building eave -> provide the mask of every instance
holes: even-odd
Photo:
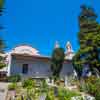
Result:
[[[51,57],[49,56],[47,56],[35,55],[23,54],[11,53],[11,56],[20,57],[20,58],[23,57],[23,58],[28,57],[30,58],[41,59],[39,60],[43,59],[41,60],[51,61]],[[64,63],[71,63],[72,61],[73,60],[66,59],[65,58]]]

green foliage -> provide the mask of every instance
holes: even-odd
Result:
[[[64,88],[59,87],[58,90],[58,96],[55,97],[54,94],[54,89],[52,88],[48,91],[46,100],[57,100],[55,99],[60,100],[71,100],[72,97],[76,96],[80,96],[80,94],[76,92],[64,89]]]
[[[73,91],[67,90],[63,88],[62,88],[60,89],[59,90],[59,95],[58,96],[59,100],[71,100],[71,97],[78,96],[80,96],[80,94]]]
[[[65,55],[64,54],[64,49],[62,48],[55,48],[52,54],[51,65],[51,69],[53,73],[54,78],[55,77],[59,77],[60,72],[62,68],[62,66],[64,59]]]
[[[97,91],[95,94],[95,96],[96,100],[100,100],[100,91]]]
[[[0,0],[0,8],[2,8],[5,0]]]
[[[4,68],[6,65],[5,64],[1,62],[0,65],[0,69]]]
[[[7,76],[7,81],[10,82],[19,82],[21,79],[20,75],[13,75],[8,77]]]
[[[0,36],[0,53],[3,53],[5,46],[4,42],[1,38]]]
[[[52,100],[49,95],[47,95],[46,100]]]
[[[3,40],[2,40],[0,36],[0,54],[2,53],[4,52],[5,45]],[[4,57],[3,57],[0,55],[0,68],[6,67],[5,66],[4,61]],[[0,0],[0,16],[2,16],[2,8],[3,10],[4,2],[5,0]],[[0,29],[2,29],[2,26],[0,26]]]
[[[42,94],[44,92],[48,92],[48,86],[45,80],[43,80],[41,86],[41,88],[42,92],[41,90]]]
[[[5,45],[2,39],[0,37],[0,54],[1,54],[5,53],[4,52]],[[4,64],[5,57],[4,57],[1,55],[0,56],[0,68],[1,70],[4,66],[5,68],[5,62]]]
[[[48,93],[47,91],[47,95],[46,100],[55,100],[54,92],[54,88],[51,88],[50,86]]]
[[[16,83],[12,83],[8,85],[8,90],[15,90],[17,86],[17,84]]]
[[[62,48],[55,48],[52,54],[52,60],[56,61],[54,62],[59,62],[64,60],[64,49]]]
[[[89,93],[95,96],[96,100],[100,100],[100,79],[92,76],[93,77],[88,78],[86,82],[86,84],[88,92]]]
[[[32,89],[35,85],[35,81],[34,83],[33,79],[26,79],[28,80],[24,80],[22,83],[23,88]]]
[[[100,57],[99,59],[100,52],[99,47],[100,49],[100,26],[96,21],[97,16],[94,11],[91,7],[88,7],[84,5],[80,8],[82,8],[82,10],[80,14],[79,19],[80,30],[78,34],[79,41],[80,47],[79,51],[76,54],[73,59],[73,63],[79,75],[80,75],[80,74],[82,71],[82,65],[86,63],[90,66],[91,70],[95,67],[96,68],[100,71]]]
[[[94,96],[96,100],[100,100],[100,78],[96,78],[95,76],[90,76],[92,77],[87,78],[84,82],[80,84],[81,87],[80,88],[82,91]]]

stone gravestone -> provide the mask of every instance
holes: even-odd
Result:
[[[54,95],[57,96],[58,96],[58,88],[56,87],[54,87]]]
[[[21,100],[24,100],[24,95],[21,95]]]
[[[28,100],[32,100],[29,96],[25,99]]]
[[[12,100],[15,100],[16,99],[15,96],[12,96]]]
[[[76,71],[75,69],[73,75],[76,80],[78,76]]]
[[[70,85],[68,77],[69,76],[65,76],[65,86],[69,86]]]
[[[84,78],[88,77],[88,75],[90,71],[89,65],[87,64],[83,64],[82,77]]]
[[[65,86],[68,86],[68,77],[66,75],[65,80]]]
[[[45,100],[46,98],[46,94],[45,93],[41,95],[40,94],[39,100]]]
[[[74,96],[76,97],[72,97],[71,100],[84,100],[82,96]]]
[[[52,85],[54,85],[54,80],[52,78],[51,83],[52,81]]]
[[[15,100],[16,98],[16,91],[14,90],[12,91],[10,91],[12,100]]]
[[[88,95],[87,96],[83,96],[83,100],[95,100],[95,97]]]
[[[71,100],[95,100],[95,97],[87,95],[82,95],[84,96],[76,96],[71,98]]]

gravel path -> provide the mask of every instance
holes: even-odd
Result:
[[[0,100],[6,100],[7,91],[8,83],[6,83],[0,82]]]

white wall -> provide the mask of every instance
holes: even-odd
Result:
[[[21,59],[19,60],[14,57],[12,57],[11,66],[10,70],[11,74],[12,75],[16,74],[20,74],[28,77],[48,77],[52,75],[51,69],[50,68],[51,64],[50,61],[45,61],[37,59],[27,60],[26,60]],[[73,72],[73,67],[71,63],[66,63],[62,65],[64,66],[63,67],[61,72],[60,75],[62,77],[66,75],[72,74]],[[23,64],[28,64],[28,73],[26,74],[22,74],[22,68]]]
[[[31,76],[35,77],[37,76],[44,77],[52,75],[51,74],[50,66],[50,62],[41,61],[37,59],[38,60],[33,59],[30,61],[31,60],[26,60],[20,59],[22,60],[17,60],[13,58],[12,57],[11,70],[11,75],[16,74],[22,74],[22,68],[23,64],[28,64],[28,71],[27,76]]]

